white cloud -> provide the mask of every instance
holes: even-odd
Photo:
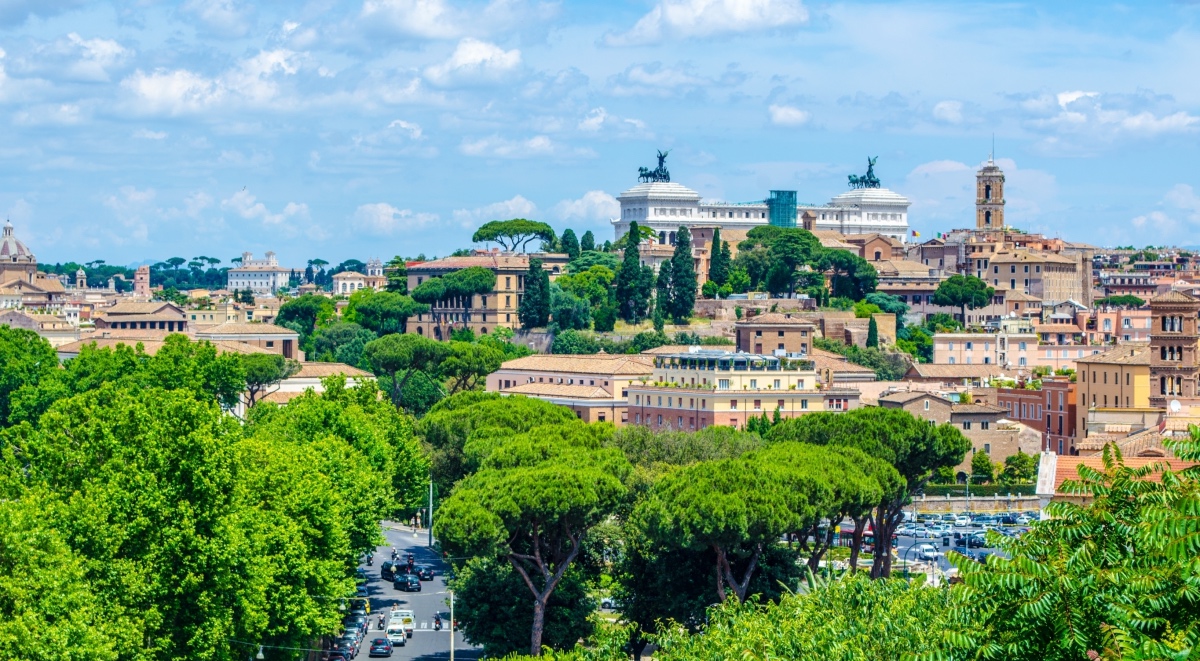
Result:
[[[465,155],[506,158],[528,158],[536,156],[553,154],[558,149],[557,144],[545,135],[538,135],[525,140],[511,140],[495,135],[472,141],[464,139],[460,149]]]
[[[537,208],[534,203],[519,194],[507,200],[472,209],[460,209],[453,212],[454,220],[464,228],[474,227],[484,222],[500,219],[523,218],[531,218],[537,216]]]
[[[807,123],[810,119],[810,113],[793,106],[771,104],[768,109],[772,124],[783,126],[801,126]]]
[[[262,202],[258,202],[253,194],[249,193],[245,188],[228,198],[221,201],[221,208],[235,213],[245,220],[259,220],[265,225],[280,225],[291,219],[307,219],[309,215],[307,204],[289,202],[280,213],[272,213]]]
[[[208,32],[227,37],[240,37],[245,35],[251,27],[251,10],[244,6],[240,6],[233,0],[188,0],[182,5],[181,10],[195,17]]]
[[[169,136],[166,132],[157,131],[153,131],[146,129],[139,129],[132,134],[132,137],[139,139],[156,140],[163,140]]]
[[[390,235],[399,230],[412,230],[429,225],[439,219],[438,214],[426,213],[416,213],[408,209],[399,209],[389,204],[380,202],[360,205],[354,215],[354,224],[357,229],[370,235]]]
[[[521,65],[521,53],[517,49],[506,51],[495,44],[471,38],[465,38],[459,42],[451,56],[443,63],[426,68],[424,74],[427,79],[436,85],[445,86],[466,83],[494,82],[502,79]]]
[[[15,124],[27,126],[52,125],[75,125],[81,123],[86,117],[83,109],[79,104],[66,103],[32,107],[14,113],[13,120]]]
[[[1094,149],[1097,141],[1109,142],[1123,138],[1152,138],[1164,135],[1192,133],[1200,129],[1200,116],[1169,107],[1174,100],[1142,91],[1132,95],[1109,94],[1076,90],[1034,96],[1021,101],[1020,108],[1030,116],[1026,123],[1031,128],[1051,134],[1038,145],[1042,148],[1057,151],[1087,152]]]
[[[960,124],[963,120],[963,104],[959,101],[948,100],[938,102],[934,107],[932,113],[934,118],[941,122],[952,124]]]
[[[584,119],[579,122],[578,127],[581,131],[594,132],[599,131],[603,126],[605,121],[608,117],[606,110],[602,107],[598,107],[591,110]]]
[[[109,80],[108,70],[124,62],[133,53],[114,40],[97,38],[91,39],[84,39],[76,33],[72,32],[67,35],[69,42],[78,49],[79,59],[70,69],[71,73],[80,78],[104,82]]]
[[[1200,225],[1200,197],[1191,185],[1177,184],[1167,191],[1158,206],[1166,208],[1152,211],[1134,217],[1131,221],[1132,226],[1140,232],[1153,231],[1152,236],[1171,236],[1192,231],[1196,225]]]
[[[609,114],[604,107],[596,107],[589,111],[577,124],[577,129],[586,133],[597,133],[603,130],[614,131],[621,137],[650,137],[654,135],[647,130],[646,123],[638,119],[630,118],[624,118]]]
[[[618,216],[620,212],[619,202],[612,195],[600,190],[587,191],[581,198],[573,200],[564,200],[558,203],[554,209],[555,215],[562,220],[607,221]]]
[[[135,109],[142,112],[177,115],[199,112],[230,102],[241,105],[264,106],[279,103],[281,96],[278,81],[279,76],[291,76],[299,71],[299,56],[290,50],[277,49],[260,52],[214,78],[184,69],[171,70],[159,69],[147,74],[140,69],[122,81],[121,86],[135,97]]]
[[[376,32],[381,31],[425,39],[453,39],[465,36],[508,33],[546,20],[557,12],[557,4],[552,2],[527,2],[523,0],[493,0],[482,7],[455,7],[443,0],[365,0],[359,20],[367,31]]]
[[[423,137],[423,133],[421,127],[415,123],[397,119],[388,124],[388,129],[398,129],[402,131],[407,132],[409,137],[414,140],[418,140]]]
[[[617,96],[652,96],[676,98],[681,95],[712,87],[733,88],[739,85],[747,79],[747,75],[732,65],[718,77],[714,78],[695,74],[691,65],[685,64],[665,66],[658,61],[646,64],[635,64],[609,79],[608,83],[611,93]]]
[[[664,39],[702,37],[713,35],[767,30],[806,24],[810,15],[799,0],[662,0],[626,33],[605,35],[604,42],[612,46],[655,44]]]

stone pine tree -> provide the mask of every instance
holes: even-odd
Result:
[[[631,222],[628,236],[631,237],[625,248],[622,263],[615,282],[615,293],[620,318],[629,323],[638,323],[644,318],[649,300],[650,288],[644,280],[640,260],[639,243],[637,239],[640,235],[640,230],[636,222]]]
[[[578,258],[581,250],[579,242],[573,230],[568,228],[563,231],[559,244],[559,249],[568,255],[568,260],[572,261]]]
[[[693,260],[690,233],[686,227],[680,226],[676,234],[676,246],[671,261],[670,286],[671,291],[670,306],[670,314],[676,324],[686,324],[694,309],[697,287],[697,276]]]
[[[714,232],[710,253],[710,258],[708,276],[708,280],[714,282],[718,285],[724,285],[728,281],[730,252],[727,243],[722,241],[719,227]]]
[[[589,230],[582,235],[580,242],[580,251],[592,251],[596,249],[595,238],[593,232]]]
[[[519,308],[518,315],[522,328],[530,329],[540,327],[544,327],[549,323],[550,300],[550,289],[548,275],[544,269],[542,260],[534,258],[529,261],[529,268],[525,277],[525,290]]]
[[[876,348],[879,346],[878,325],[873,315],[869,322],[867,339],[866,340],[866,346],[869,348]]]

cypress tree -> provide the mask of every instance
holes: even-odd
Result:
[[[656,319],[660,317],[664,318],[671,313],[672,305],[672,279],[673,261],[666,261],[660,265],[656,281],[655,288],[654,315]]]
[[[559,245],[561,250],[568,255],[569,261],[573,261],[579,257],[581,247],[574,231],[568,228],[563,231]]]
[[[650,287],[643,287],[642,267],[640,263],[639,240],[640,230],[636,222],[631,222],[629,233],[630,238],[626,243],[622,263],[616,277],[615,294],[620,318],[629,323],[638,323],[644,318]]]
[[[730,260],[730,253],[727,242],[721,241],[720,230],[718,227],[714,232],[710,254],[710,259],[708,275],[708,280],[712,281],[720,285],[725,285],[728,279]]]
[[[697,286],[697,276],[693,260],[690,233],[686,227],[682,226],[678,229],[675,249],[671,262],[670,285],[670,313],[676,324],[686,324],[694,309]]]
[[[580,247],[581,251],[591,251],[596,249],[594,234],[589,230],[583,234],[580,240]]]
[[[525,277],[525,288],[518,312],[519,320],[523,328],[529,329],[546,326],[549,320],[550,302],[549,276],[542,267],[543,263],[540,259],[532,258],[529,262],[529,268]]]
[[[876,348],[879,346],[878,327],[875,319],[872,315],[869,322],[866,344],[867,348]]]

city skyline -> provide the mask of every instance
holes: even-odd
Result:
[[[814,5],[774,0],[751,3],[711,0],[604,3],[459,2],[390,0],[258,5],[231,0],[189,0],[185,2],[17,2],[0,9],[0,98],[11,132],[2,163],[8,184],[0,193],[0,206],[41,262],[100,259],[124,265],[200,251],[215,256],[274,250],[284,265],[447,252],[470,245],[469,232],[486,220],[525,216],[610,239],[618,194],[635,184],[638,166],[652,166],[655,149],[670,149],[672,178],[712,200],[761,201],[773,187],[798,191],[801,202],[823,203],[845,190],[846,175],[861,173],[869,154],[884,185],[912,199],[909,224],[924,237],[973,224],[974,172],[993,149],[1008,178],[1008,223],[1019,228],[1097,245],[1191,244],[1186,233],[1200,218],[1200,198],[1188,160],[1200,128],[1200,98],[1188,85],[1187,65],[1197,48],[1196,7],[1181,3],[1148,12],[1125,6],[948,4],[893,6],[869,3]]]

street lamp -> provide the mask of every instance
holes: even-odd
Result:
[[[259,661],[266,659],[263,650],[263,646],[259,645],[258,651],[254,659],[261,660]]]

